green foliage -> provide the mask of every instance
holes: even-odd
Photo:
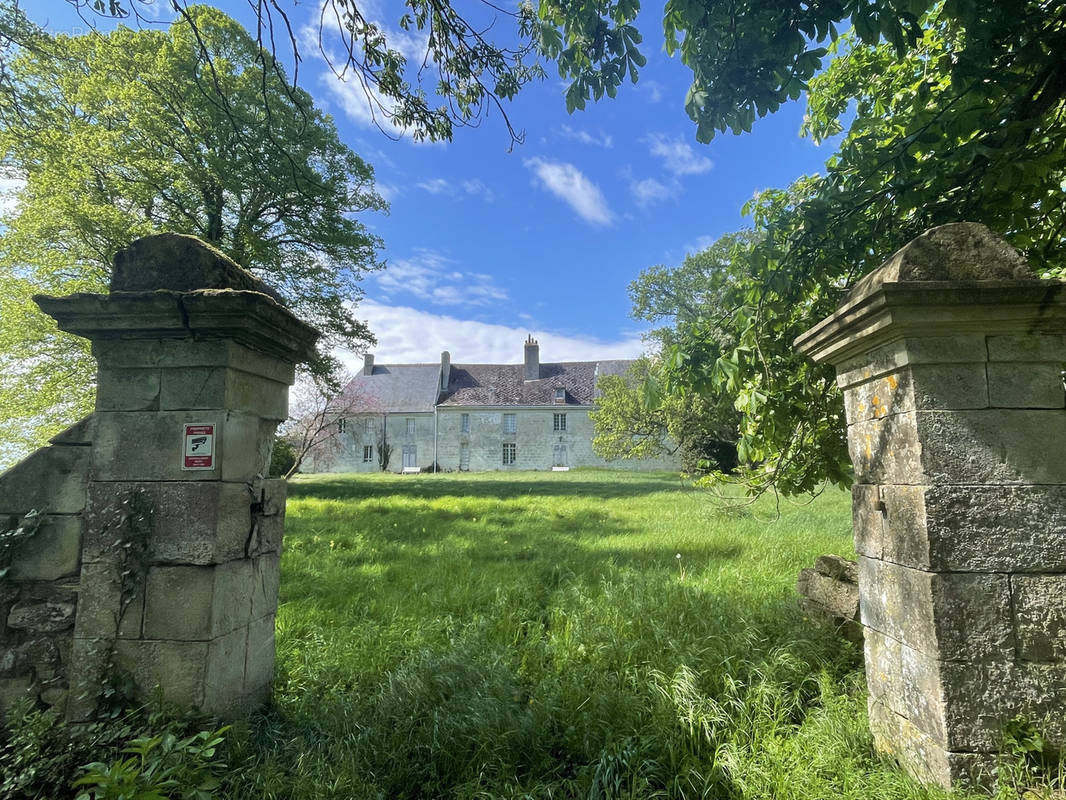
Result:
[[[295,447],[287,438],[277,435],[274,439],[269,469],[269,476],[273,478],[285,477],[296,462],[297,455]]]
[[[129,705],[121,713],[102,722],[68,725],[53,710],[40,710],[27,699],[8,708],[0,728],[0,796],[7,800],[73,798],[72,783],[80,777],[86,778],[79,798],[151,798],[153,789],[169,799],[186,798],[202,800],[212,796],[212,785],[221,767],[221,736],[224,730],[198,731],[203,719],[178,716],[173,709],[138,707],[131,711]],[[122,757],[133,752],[131,759]]]
[[[664,395],[661,388],[667,369],[658,361],[639,359],[624,376],[604,376],[597,383],[599,394],[596,410],[589,415],[596,427],[592,445],[596,453],[607,459],[642,459],[680,450],[682,471],[691,475],[714,469],[728,471],[736,465],[734,442],[739,418],[729,398],[724,396],[712,401],[698,394]]]
[[[212,800],[219,785],[219,775],[227,766],[217,758],[227,726],[212,732],[204,731],[182,738],[170,731],[153,736],[136,738],[122,750],[130,756],[110,763],[94,762],[83,767],[85,774],[72,783],[73,788],[80,789],[75,800],[168,800],[175,797],[184,800]]]
[[[359,277],[375,267],[378,240],[352,215],[386,206],[373,189],[373,170],[340,141],[332,120],[314,107],[310,95],[289,86],[282,72],[239,25],[217,10],[196,5],[167,30],[121,28],[106,34],[51,36],[39,31],[4,64],[4,80],[0,80],[0,161],[27,181],[16,208],[4,217],[0,251],[0,440],[30,447],[91,410],[92,364],[85,341],[58,332],[30,299],[35,292],[60,295],[81,291],[106,291],[112,255],[137,237],[166,230],[196,235],[215,246],[279,290],[296,313],[325,332],[322,354],[341,342],[358,348],[373,340],[365,324],[353,318],[350,303],[360,297]],[[21,18],[7,1],[0,5],[0,18]],[[324,354],[315,368],[324,372],[331,364]]]
[[[1020,248],[1041,274],[1060,275],[1066,260],[1066,211],[1060,199],[1066,174],[1065,64],[1043,42],[1066,36],[1066,17],[1041,2],[970,4],[944,2],[920,17],[920,33],[901,50],[897,41],[881,42],[858,31],[835,37],[828,68],[809,82],[807,133],[817,139],[842,133],[837,152],[828,160],[825,175],[802,178],[786,189],[761,192],[748,206],[754,228],[741,240],[725,236],[711,251],[732,254],[716,268],[720,283],[694,303],[683,301],[690,270],[656,268],[646,273],[634,297],[636,313],[674,323],[661,334],[664,362],[674,367],[668,393],[696,392],[709,397],[730,396],[743,416],[738,444],[743,480],[754,494],[771,489],[795,494],[814,490],[825,481],[845,486],[851,479],[841,400],[831,367],[813,365],[792,350],[793,339],[833,311],[855,281],[928,227],[961,220],[982,222]],[[1041,30],[1041,44],[1031,38],[1032,30]]]
[[[24,699],[6,709],[5,723],[0,728],[0,797],[8,798],[62,797],[69,784],[80,755],[70,744],[67,729],[54,711],[36,709],[29,699]]]

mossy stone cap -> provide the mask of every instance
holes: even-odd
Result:
[[[206,289],[254,291],[268,296],[280,303],[282,299],[278,293],[220,251],[196,237],[174,233],[163,233],[140,238],[115,255],[109,292],[149,292],[159,290],[168,290],[186,293]]]
[[[944,281],[1033,280],[1035,276],[1025,258],[1019,251],[983,224],[970,222],[958,222],[931,228],[897,251],[880,266],[862,278],[849,293],[845,303],[867,296],[886,283]]]

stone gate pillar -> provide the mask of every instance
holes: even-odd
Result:
[[[1038,725],[1056,747],[1066,744],[1066,394],[1066,283],[1034,280],[1022,257],[982,226],[962,223],[927,231],[862,280],[835,313],[799,338],[795,346],[818,361],[834,364],[845,399],[850,455],[854,465],[853,512],[871,725],[876,746],[924,780],[948,786],[955,782],[987,781],[1006,723],[1018,714]]]
[[[108,666],[129,673],[144,693],[159,685],[168,700],[213,713],[231,716],[261,701],[270,689],[274,655],[274,628],[285,495],[285,482],[266,479],[274,429],[287,415],[287,394],[296,363],[307,358],[318,334],[276,302],[270,289],[221,254],[192,237],[167,234],[141,239],[117,256],[109,294],[34,298],[63,330],[90,339],[99,365],[96,410],[87,423],[89,447],[87,493],[82,522],[81,563],[71,662],[69,716],[77,718],[90,714],[96,687]]]

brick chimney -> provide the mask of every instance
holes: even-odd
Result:
[[[538,380],[540,376],[539,346],[536,340],[529,334],[524,346],[524,381]]]
[[[450,355],[449,351],[442,351],[441,356],[440,389],[442,391],[446,391],[448,387],[450,376]]]
[[[367,376],[372,375],[374,366],[374,355],[369,353],[364,355],[364,361],[363,374]]]

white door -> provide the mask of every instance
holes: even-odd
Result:
[[[459,469],[462,471],[469,471],[469,443],[461,443],[460,448],[460,460]]]
[[[415,445],[404,445],[402,451],[402,465],[404,469],[413,468],[417,468],[417,450]]]
[[[567,452],[567,446],[564,444],[556,444],[553,448],[553,467],[568,467]]]

